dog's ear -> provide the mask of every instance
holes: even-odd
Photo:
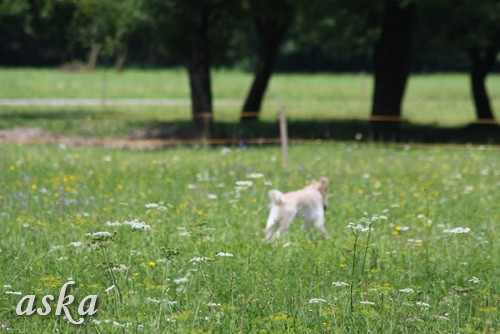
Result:
[[[319,186],[318,188],[319,192],[323,195],[326,195],[328,189],[329,183],[329,182],[328,178],[324,177],[321,177],[319,182]]]

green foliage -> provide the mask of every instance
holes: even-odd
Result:
[[[67,33],[73,43],[81,44],[85,47],[91,47],[97,44],[102,45],[105,54],[112,54],[125,51],[129,36],[147,19],[141,9],[142,0],[111,1],[87,0],[52,0],[46,2],[44,9],[44,14],[46,18],[59,17],[61,8],[69,7],[73,8],[67,27]]]

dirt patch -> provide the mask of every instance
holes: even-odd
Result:
[[[6,130],[0,130],[0,139],[28,139],[45,138],[54,137],[50,132],[40,128],[33,128],[15,127],[17,128]]]

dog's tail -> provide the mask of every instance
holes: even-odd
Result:
[[[281,205],[285,203],[282,200],[283,193],[278,190],[274,189],[273,189],[268,192],[268,194],[270,199],[272,203],[276,205]]]

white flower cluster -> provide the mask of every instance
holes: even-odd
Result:
[[[375,304],[375,302],[367,301],[360,301],[359,303],[363,305],[369,305],[374,306]]]
[[[331,284],[337,287],[348,287],[349,285],[350,284],[346,282],[336,281],[338,282],[334,282]]]
[[[250,187],[254,184],[252,183],[254,182],[245,180],[235,181],[236,186],[246,188]]]
[[[479,284],[480,281],[477,277],[473,276],[472,279],[471,279],[468,281],[475,284]]]
[[[210,307],[221,307],[221,304],[220,303],[216,303],[211,302],[207,303],[207,306]]]
[[[368,227],[366,227],[360,224],[356,224],[353,222],[349,222],[347,226],[347,228],[352,230],[355,231],[364,233],[369,231],[371,229]]]
[[[416,305],[422,308],[428,308],[431,306],[428,303],[419,301],[415,303],[417,304]]]
[[[146,297],[145,300],[146,301],[159,304],[160,303],[165,303],[169,305],[173,305],[177,304],[177,301],[172,301],[164,299],[159,300],[154,298]]]
[[[399,292],[406,293],[414,293],[414,290],[411,288],[405,288],[403,289],[399,289]]]
[[[106,269],[109,273],[111,271],[116,272],[127,271],[128,269],[128,267],[123,264],[118,264],[120,265],[117,265],[113,267]]]
[[[99,231],[101,232],[86,233],[86,235],[94,238],[95,237],[112,237],[113,235],[112,233],[105,231]]]
[[[220,252],[216,254],[216,256],[221,257],[233,257],[233,254],[230,253]]]
[[[470,232],[470,228],[466,227],[467,228],[457,227],[451,230],[447,229],[442,232],[446,233],[461,234],[468,233]]]
[[[197,257],[190,259],[189,262],[193,263],[197,263],[206,261],[209,258],[203,257]]]
[[[313,298],[309,300],[308,303],[311,304],[326,302],[326,300],[318,298]]]
[[[189,279],[187,279],[189,278],[185,276],[183,277],[172,280],[175,282],[173,283],[179,284],[188,282]]]
[[[134,230],[141,230],[145,231],[147,230],[151,230],[151,227],[144,222],[141,222],[137,219],[135,219],[131,221],[127,221],[123,222],[123,225],[128,225]]]
[[[249,173],[245,176],[248,178],[256,179],[260,178],[263,178],[264,176],[264,174],[260,173]]]
[[[166,211],[168,210],[167,207],[163,206],[163,202],[159,202],[161,203],[151,203],[145,204],[145,207],[148,209],[158,209],[160,211]]]

